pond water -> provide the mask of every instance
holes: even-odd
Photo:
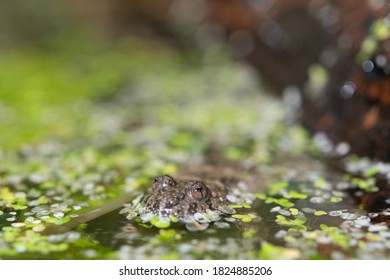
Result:
[[[254,201],[235,209],[235,214],[223,215],[215,222],[207,223],[206,227],[189,227],[181,223],[171,223],[169,227],[160,228],[147,222],[127,220],[126,215],[119,215],[117,209],[90,222],[86,230],[94,239],[118,252],[118,257],[124,259],[154,259],[158,258],[189,259],[251,259],[255,258],[278,259],[347,259],[351,258],[372,259],[388,258],[390,253],[389,240],[390,233],[386,224],[373,222],[372,219],[381,215],[385,217],[390,214],[387,210],[379,213],[369,213],[363,210],[360,201],[361,191],[341,177],[341,174],[319,173],[314,172],[313,165],[308,165],[309,178],[304,178],[304,174],[300,174],[298,178],[293,177],[276,183],[265,192],[257,193]]]

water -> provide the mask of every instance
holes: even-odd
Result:
[[[211,223],[207,226],[194,231],[182,224],[173,224],[168,228],[160,229],[149,224],[126,220],[126,215],[120,215],[117,209],[90,222],[86,230],[88,234],[105,246],[117,252],[120,259],[154,259],[158,258],[191,259],[228,259],[285,258],[300,259],[323,258],[327,259],[350,258],[390,258],[390,233],[387,224],[375,222],[375,215],[389,215],[385,210],[381,214],[364,211],[360,202],[359,192],[351,186],[347,188],[340,183],[343,179],[341,174],[327,173],[315,176],[310,180],[303,181],[291,180],[275,194],[271,189],[263,193],[247,208],[236,209],[236,214],[223,216],[220,223]],[[241,216],[251,216],[250,221],[239,220]],[[293,205],[286,204],[286,201],[293,203]],[[328,180],[323,178],[333,178]]]

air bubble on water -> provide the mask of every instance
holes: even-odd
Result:
[[[327,213],[329,214],[327,215],[335,217],[340,216],[341,216],[342,212],[343,211],[334,210]]]
[[[198,212],[194,214],[194,219],[200,223],[210,223],[210,220],[204,216],[204,214]]]
[[[46,227],[42,224],[36,224],[38,225],[34,225],[32,228],[33,231],[36,232],[43,232],[41,231],[45,230]]]
[[[51,205],[50,209],[52,210],[50,211],[57,212],[63,211],[63,210],[68,208],[68,204],[66,203],[59,203],[61,204],[56,203],[56,204]]]
[[[361,231],[354,231],[350,233],[350,236],[353,238],[357,239],[361,239],[365,237],[365,233]]]
[[[64,217],[64,213],[62,212],[57,212],[53,213],[53,216],[58,219],[60,219]]]
[[[45,180],[44,176],[40,175],[42,174],[33,173],[31,174],[30,175],[28,179],[32,182],[36,184],[38,184],[44,182]]]
[[[48,210],[43,210],[36,214],[37,217],[46,216],[50,214],[50,211]]]
[[[368,231],[371,232],[376,232],[384,230],[387,230],[388,228],[388,226],[386,224],[382,223],[381,224],[377,224],[371,225],[368,227]]]
[[[367,216],[362,216],[360,217],[359,217],[355,220],[355,224],[359,226],[368,227],[371,223],[371,219]]]
[[[347,182],[338,182],[336,185],[336,189],[341,191],[349,189],[351,185]]]
[[[26,247],[22,245],[17,245],[16,244],[15,249],[18,253],[23,253],[27,251]]]
[[[374,218],[379,216],[379,214],[377,213],[368,213],[368,215],[370,218]]]
[[[54,235],[50,235],[47,237],[47,241],[53,243],[59,243],[64,241],[66,237],[66,234],[52,234]]]
[[[27,202],[27,205],[31,207],[36,206],[40,204],[38,200],[38,199],[34,200],[31,200]]]
[[[343,213],[339,216],[343,219],[346,220],[355,220],[357,218],[356,214],[350,213]]]
[[[28,195],[24,192],[15,192],[14,194],[15,198],[21,199],[25,199],[27,196]]]
[[[311,197],[310,200],[311,203],[323,203],[325,202],[325,198],[321,197]]]
[[[230,224],[225,222],[215,222],[214,225],[218,228],[229,228],[230,226]]]
[[[233,195],[229,194],[227,195],[226,196],[227,200],[233,203],[236,203],[237,201],[237,197]]]
[[[285,237],[288,234],[287,231],[283,230],[279,230],[279,231],[275,233],[275,238],[276,238],[280,239]]]
[[[97,256],[97,251],[93,249],[88,249],[86,250],[85,250],[81,253],[87,258],[93,258]]]
[[[218,208],[222,213],[229,214],[235,214],[236,212],[237,211],[233,208],[229,206],[220,206],[222,207]]]
[[[386,216],[390,216],[390,210],[389,209],[385,209],[387,210],[381,212],[380,214]]]
[[[193,232],[202,231],[207,229],[209,225],[208,223],[199,224],[199,223],[194,222],[192,223],[186,223],[185,225],[187,230]]]
[[[272,213],[278,212],[282,209],[281,208],[280,206],[277,206],[270,209],[271,214]]]
[[[50,208],[49,207],[48,205],[38,205],[40,206],[36,206],[31,209],[31,212],[39,214],[38,213],[44,212],[42,211],[46,211]]]
[[[340,92],[340,96],[345,99],[347,99],[351,98],[354,94],[356,90],[356,86],[354,82],[350,81],[348,81],[341,87]]]
[[[17,223],[12,223],[11,226],[15,228],[19,228],[25,226],[25,223],[21,222],[15,222]]]
[[[375,252],[380,251],[384,249],[383,243],[381,242],[366,242],[365,247],[366,250],[371,252]]]
[[[28,217],[27,217],[25,221],[29,223],[35,224],[40,223],[42,222],[39,220],[34,219],[34,217],[30,216]]]
[[[316,239],[317,242],[321,244],[330,244],[332,242],[332,238],[327,236],[321,236],[323,235],[319,236]]]
[[[331,259],[336,260],[345,260],[346,258],[346,257],[342,252],[336,251],[332,251],[331,254]]]
[[[185,243],[186,244],[182,244],[178,245],[178,248],[177,248],[180,253],[183,254],[189,253],[193,251],[193,246],[191,244]]]
[[[350,247],[354,247],[354,246],[358,245],[358,243],[357,239],[352,238],[351,240],[350,238],[349,245]]]
[[[317,210],[312,208],[304,207],[306,208],[302,208],[302,211],[309,214],[315,213]]]
[[[353,194],[357,197],[361,197],[366,193],[363,191],[357,191]]]
[[[72,242],[74,242],[80,239],[81,235],[79,232],[72,231],[68,233],[67,237],[67,241]]]
[[[365,60],[362,64],[363,71],[368,72],[369,72],[373,71],[375,67],[374,63],[370,60]]]
[[[315,134],[313,138],[314,142],[319,149],[323,152],[325,153],[329,153],[333,151],[334,146],[332,142],[327,136],[326,134],[322,132],[319,132]]]
[[[378,54],[375,58],[375,63],[380,67],[385,67],[387,63],[387,59],[385,55],[381,54],[379,56]]]
[[[194,223],[195,221],[194,215],[188,215],[184,216],[182,219],[181,217],[181,221],[183,221],[185,223]]]
[[[354,226],[354,222],[351,220],[345,220],[345,221],[341,223],[340,228],[349,229]]]
[[[220,213],[218,211],[214,211],[207,209],[206,211],[207,217],[210,221],[214,222],[219,221],[221,217],[220,218]]]
[[[381,238],[389,240],[390,238],[390,232],[388,231],[379,231],[379,236],[380,234]]]
[[[138,213],[134,212],[130,212],[126,217],[126,219],[131,220],[135,218],[136,216],[137,218]]]
[[[79,202],[75,204],[78,205],[82,207],[88,207],[91,205],[87,202],[83,201],[84,202]]]
[[[291,216],[291,212],[289,210],[285,209],[281,209],[277,212],[280,214],[284,216]]]
[[[150,221],[151,218],[155,216],[153,213],[149,213],[150,212],[146,213],[142,213],[140,216],[141,219],[143,223]]]
[[[121,260],[127,260],[132,258],[131,255],[132,251],[133,253],[133,248],[131,246],[127,245],[122,245],[117,252],[118,259]]]
[[[332,196],[339,197],[345,197],[345,193],[340,191],[333,190],[331,193],[332,193]]]
[[[347,154],[350,150],[350,145],[348,143],[344,142],[339,142],[341,143],[338,143],[335,149],[336,154],[340,156],[343,156]]]

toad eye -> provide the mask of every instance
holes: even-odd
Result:
[[[193,181],[188,184],[187,190],[190,196],[195,199],[198,200],[204,200],[208,198],[210,194],[210,189],[203,183],[199,181]]]
[[[160,189],[165,190],[169,187],[175,186],[176,185],[176,181],[170,176],[168,175],[165,175],[157,177],[153,180],[152,186],[152,190],[155,191]]]

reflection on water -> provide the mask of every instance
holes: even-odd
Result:
[[[301,180],[292,177],[288,180],[271,184],[266,192],[256,193],[257,198],[249,207],[236,208],[237,213],[220,217],[220,221],[194,231],[189,230],[183,223],[173,223],[167,228],[159,229],[151,224],[126,220],[126,215],[120,215],[118,209],[90,222],[86,231],[102,244],[115,250],[121,259],[153,259],[157,258],[192,259],[241,259],[264,258],[272,259],[291,258],[315,259],[319,258],[344,259],[348,258],[379,259],[390,257],[390,233],[386,223],[374,222],[390,213],[387,209],[367,213],[360,201],[364,193],[340,175],[329,171],[314,174],[312,169]],[[242,217],[252,217],[247,220]]]

